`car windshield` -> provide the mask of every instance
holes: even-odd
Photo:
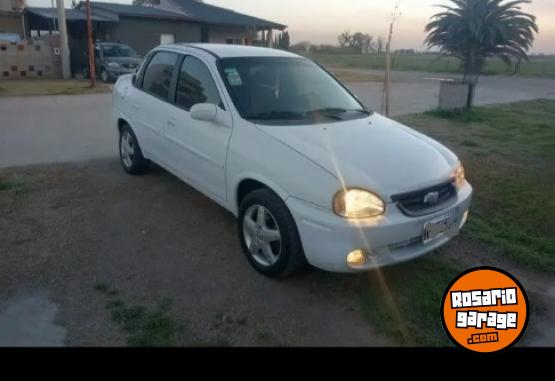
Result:
[[[123,45],[109,45],[103,47],[103,53],[105,57],[138,57],[138,55],[131,47]]]
[[[225,58],[220,61],[220,70],[235,105],[243,118],[266,124],[281,124],[285,121],[289,124],[305,124],[324,123],[365,117],[371,114],[342,85],[324,70],[311,61],[303,58],[273,57],[242,57],[240,58]]]

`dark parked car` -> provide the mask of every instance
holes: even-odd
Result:
[[[111,82],[116,80],[119,76],[124,74],[133,73],[141,63],[142,57],[136,53],[134,49],[127,45],[119,43],[100,42],[95,44],[94,50],[95,54],[95,58],[96,74],[105,82]],[[89,74],[88,63],[84,69],[84,75],[86,79]]]

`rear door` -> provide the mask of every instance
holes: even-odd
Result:
[[[167,117],[173,107],[170,103],[170,94],[173,94],[176,78],[176,65],[178,58],[178,54],[165,51],[156,51],[148,62],[144,72],[137,85],[137,89],[131,102],[131,108],[133,127],[146,156],[163,165],[169,159],[165,153],[163,133],[167,121]]]

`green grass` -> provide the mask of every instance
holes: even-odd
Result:
[[[121,293],[117,290],[102,283],[95,285],[95,290],[109,298],[106,307],[110,313],[112,319],[119,324],[128,335],[128,345],[134,347],[168,347],[178,345],[184,337],[187,332],[186,325],[174,319],[170,313],[171,303],[166,301],[153,308],[147,308],[142,306],[130,305],[122,299],[114,299]]]
[[[467,176],[475,191],[470,217],[461,239],[475,239],[491,247],[493,252],[522,267],[555,274],[555,140],[555,100],[538,100],[488,107],[478,107],[469,112],[430,112],[399,117],[400,121],[442,142],[457,153],[465,165]],[[360,290],[360,304],[374,326],[403,345],[445,346],[450,344],[441,326],[440,309],[442,294],[451,280],[469,266],[456,259],[442,256],[425,257],[417,261],[372,272],[355,288]]]
[[[119,293],[119,291],[111,287],[104,283],[97,283],[99,284],[95,285],[95,290],[105,295],[110,297],[117,296]]]
[[[108,303],[107,307],[111,314],[113,320],[119,323],[128,334],[128,345],[136,347],[164,347],[175,346],[178,342],[178,338],[182,333],[184,327],[170,316],[168,312],[168,307],[162,305],[153,309],[148,309],[141,306],[128,306],[123,300],[116,300]]]
[[[24,184],[21,180],[15,179],[15,180],[11,178],[9,179],[4,178],[0,177],[0,192],[11,191],[15,193],[16,194],[20,194],[25,192]]]
[[[453,278],[464,270],[440,262],[433,258],[423,258],[414,262],[397,266],[393,268],[387,268],[368,275],[369,287],[361,287],[364,291],[360,294],[360,299],[363,310],[369,317],[377,330],[393,338],[403,345],[442,346],[448,345],[449,341],[444,333],[440,318],[440,309],[443,292]]]
[[[41,79],[21,79],[17,80],[0,80],[0,97],[27,96],[52,95],[67,95],[90,94],[111,92],[110,88],[107,84],[101,83],[97,83],[96,88],[90,89],[88,81],[76,80]]]
[[[13,186],[13,184],[1,178],[0,179],[0,191],[3,191],[11,189]]]
[[[469,235],[494,247],[515,262],[534,269],[555,273],[555,198],[555,100],[536,100],[489,107],[478,107],[467,113],[452,112],[448,113],[435,111],[417,115],[401,117],[401,121],[426,133],[449,146],[457,152],[465,165],[467,177],[476,190],[468,228]]]
[[[460,73],[460,63],[458,59],[445,57],[440,58],[435,54],[413,54],[409,55],[394,55],[392,63],[393,65],[393,70],[406,71],[419,71],[443,73]],[[352,54],[315,54],[306,54],[306,56],[325,66],[336,66],[366,69],[374,69],[379,70],[384,69],[384,56]],[[519,76],[555,77],[555,56],[546,56],[542,57],[530,57],[530,61],[522,61]],[[513,74],[502,61],[498,59],[490,59],[483,73],[492,75],[499,74]]]

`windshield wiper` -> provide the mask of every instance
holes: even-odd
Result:
[[[328,108],[324,108],[313,110],[308,114],[312,114],[334,115],[342,114],[350,112],[360,112],[369,115],[372,113],[368,110],[364,109],[356,109],[334,108],[330,107]]]
[[[248,115],[245,119],[262,120],[297,120],[306,118],[306,115],[301,113],[289,111],[271,111],[269,112],[265,112]]]

